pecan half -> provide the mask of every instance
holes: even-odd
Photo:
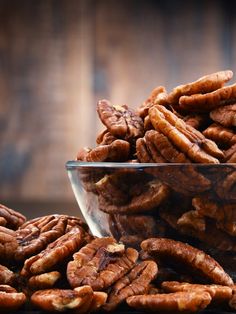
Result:
[[[21,271],[21,275],[26,276],[40,274],[48,271],[52,269],[52,267],[56,265],[72,255],[72,254],[82,246],[85,240],[85,233],[81,227],[74,227],[67,233],[48,245],[46,249],[35,255],[26,260],[23,267]]]
[[[26,301],[26,297],[24,293],[20,292],[17,292],[15,289],[8,285],[0,285],[0,311],[3,312],[7,311],[8,313],[12,311],[18,310]]]
[[[98,196],[100,210],[110,214],[116,213],[129,214],[140,213],[152,210],[166,200],[169,194],[169,188],[165,185],[159,182],[159,180],[152,180],[147,183],[141,187],[137,185],[138,191],[137,195],[136,192],[128,204],[118,206],[114,204],[110,204],[105,198],[100,195]]]
[[[212,123],[208,128],[203,131],[203,135],[210,139],[214,141],[219,145],[228,146],[228,147],[234,144],[236,144],[236,135],[234,131],[232,129],[226,128],[216,123]]]
[[[137,265],[126,275],[120,279],[113,285],[109,294],[107,302],[103,308],[108,311],[112,311],[113,310],[128,297],[134,295],[138,295],[146,293],[148,290],[150,282],[156,277],[158,270],[157,264],[153,261],[144,261]]]
[[[227,150],[225,152],[225,161],[228,163],[236,163],[236,142],[234,145]]]
[[[173,113],[162,106],[157,106],[150,108],[149,113],[150,118],[153,125],[155,129],[164,134],[177,148],[188,156],[188,158],[195,162],[204,163],[219,163],[218,157],[220,160],[224,157],[223,153],[217,146],[214,142],[210,140],[205,138],[200,132],[188,125],[182,120]]]
[[[196,312],[205,308],[206,308],[211,301],[211,297],[209,293],[204,291],[205,292],[189,292],[183,291],[185,292],[178,292],[166,294],[142,295],[132,296],[127,298],[127,302],[129,306],[134,307],[135,309],[155,312],[159,312],[163,313],[165,312],[170,313],[168,312],[177,313],[187,313]]]
[[[72,287],[77,287],[88,283],[94,290],[103,290],[107,288],[124,275],[133,267],[138,257],[138,252],[135,250],[130,248],[124,249],[123,245],[117,244],[113,238],[99,238],[94,240],[79,251],[73,255],[74,260],[68,263],[67,270],[67,277],[69,282]]]
[[[0,282],[1,286],[3,284],[12,285],[14,283],[15,279],[15,274],[8,268],[6,266],[0,265]]]
[[[30,277],[28,283],[29,287],[34,290],[48,289],[53,287],[57,281],[61,278],[61,276],[60,272],[56,271],[52,271],[52,272],[45,273],[38,275]]]
[[[47,311],[62,312],[68,310],[77,310],[81,308],[85,303],[90,302],[90,300],[93,296],[93,289],[89,286],[84,286],[75,290],[63,289],[49,289],[36,291],[31,297],[32,304],[43,310]]]
[[[112,105],[109,101],[105,100],[100,100],[97,105],[97,111],[100,118],[102,122],[107,128],[112,135],[118,138],[124,139],[128,141],[136,139],[143,136],[144,129],[143,126],[143,122],[141,118],[132,110],[125,105],[120,106]]]
[[[232,105],[223,106],[216,109],[210,112],[210,116],[212,120],[219,123],[225,127],[235,127],[236,125],[236,104],[232,104]]]
[[[233,284],[232,279],[214,259],[202,251],[194,247],[184,243],[170,239],[164,238],[152,238],[146,240],[141,243],[141,248],[147,252],[152,255],[157,255],[162,258],[167,259],[171,258],[182,264],[187,266],[196,271],[203,274],[205,278],[207,278],[214,283],[229,286]]]
[[[2,226],[0,226],[0,260],[5,262],[8,261],[12,261],[14,257],[15,252],[18,246],[17,240],[16,239],[16,235],[15,231],[12,230]]]
[[[203,112],[208,112],[214,109],[224,105],[234,104],[236,101],[236,84],[231,85],[223,87],[214,91],[204,94],[196,94],[189,96],[181,96],[179,100],[179,102],[180,108],[188,111]]]
[[[208,75],[204,76],[193,82],[184,85],[180,85],[174,88],[172,92],[169,94],[168,99],[169,103],[174,104],[178,104],[180,97],[184,95],[203,94],[216,90],[220,88],[233,77],[233,72],[229,70],[225,70],[227,71],[221,71]]]
[[[227,286],[218,285],[212,284],[211,285],[195,284],[183,282],[171,281],[165,281],[167,282],[162,282],[161,286],[164,291],[169,292],[187,291],[191,292],[196,291],[200,291],[198,292],[204,291],[208,292],[211,296],[214,303],[218,303],[218,304],[229,301],[232,296],[232,288]]]
[[[1,204],[0,205],[0,217],[4,219],[6,222],[5,226],[8,228],[16,230],[16,229],[26,221],[26,217],[20,213]]]
[[[127,161],[130,153],[130,146],[129,142],[122,140],[118,139],[107,145],[101,145],[96,147],[92,149],[88,148],[84,148],[79,151],[77,155],[77,160],[89,162],[93,162],[114,161]]]
[[[110,133],[106,128],[104,131],[103,131],[97,136],[96,143],[100,145],[108,145],[115,141],[116,140],[118,139]]]
[[[229,203],[221,202],[214,200],[209,199],[211,198],[204,196],[206,197],[197,197],[193,198],[192,203],[196,210],[196,213],[200,216],[210,217],[216,221],[218,227],[233,236],[235,236],[236,234],[236,204],[232,203]]]

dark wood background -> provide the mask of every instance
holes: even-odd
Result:
[[[106,98],[117,104],[126,103],[133,107],[139,105],[156,85],[165,85],[168,90],[179,84],[193,80],[202,75],[226,68],[236,69],[236,1],[224,0],[96,0],[0,0],[0,202],[19,208],[30,216],[34,216],[35,212],[68,210],[75,214],[77,209],[64,166],[66,161],[74,158],[79,147],[95,145],[95,135],[101,128],[95,110],[97,99]]]

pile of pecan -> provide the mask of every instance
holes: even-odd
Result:
[[[19,309],[31,310],[38,309],[47,312],[63,312],[74,314],[90,313],[100,310],[110,312],[124,306],[137,309],[165,313],[193,313],[206,308],[219,307],[236,310],[236,286],[230,276],[215,259],[198,249],[182,242],[166,238],[149,238],[141,242],[141,248],[137,250],[118,242],[112,237],[95,238],[91,235],[86,224],[77,217],[65,215],[51,215],[40,217],[27,221],[23,215],[0,204],[0,312],[13,313]]]
[[[179,240],[184,239],[205,250],[222,256],[230,268],[227,258],[236,252],[236,91],[236,84],[230,85],[225,85],[233,76],[232,71],[226,70],[201,77],[197,81],[175,87],[169,94],[163,86],[156,87],[147,99],[135,111],[126,105],[114,105],[106,100],[99,101],[97,105],[97,113],[105,128],[97,137],[97,146],[93,148],[83,148],[78,152],[77,160],[87,162],[124,162],[120,168],[84,168],[83,174],[79,174],[84,188],[87,192],[88,197],[97,199],[98,208],[91,208],[91,215],[96,216],[98,211],[107,213],[110,234],[119,241],[132,246],[138,245],[146,238],[155,236],[164,237],[171,237]],[[126,163],[151,163],[150,166],[135,168],[129,167]]]

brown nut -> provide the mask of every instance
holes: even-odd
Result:
[[[36,255],[31,257],[25,261],[24,265],[21,271],[21,276],[30,276],[50,271],[52,268],[54,266],[61,262],[70,256],[84,244],[85,238],[85,233],[81,227],[74,227],[67,233],[48,245],[47,248]]]
[[[225,152],[225,162],[228,163],[236,163],[236,142],[234,145],[227,150]]]
[[[206,223],[205,219],[201,214],[194,210],[192,210],[185,213],[178,219],[177,223],[178,227],[182,228],[186,228],[188,229],[192,228],[196,230],[198,232],[204,232],[206,229]]]
[[[219,145],[227,146],[229,147],[235,144],[236,144],[236,135],[234,131],[232,129],[226,128],[218,124],[214,123],[213,122],[208,128],[203,131],[203,135],[210,139],[214,141]]]
[[[0,259],[2,262],[11,261],[13,260],[16,249],[17,249],[18,245],[16,238],[16,232],[12,230],[2,226],[0,226]]]
[[[196,213],[201,217],[203,216],[213,218],[217,223],[218,228],[219,228],[233,236],[235,236],[236,234],[236,205],[233,203],[218,202],[214,200],[212,200],[208,197],[204,196],[206,197],[197,197],[193,198],[192,203],[195,209],[196,209]]]
[[[45,273],[38,275],[30,277],[28,283],[29,287],[34,290],[48,289],[53,287],[57,281],[61,278],[61,274],[57,271],[53,271],[51,272]]]
[[[210,140],[205,138],[200,132],[188,125],[182,120],[173,113],[162,106],[156,106],[149,109],[149,116],[152,123],[155,129],[163,134],[181,151],[186,154],[188,158],[195,162],[204,163],[219,163],[218,159],[222,159],[224,156],[223,152],[220,150],[214,142]]]
[[[214,303],[220,304],[226,302],[227,302],[231,299],[232,295],[232,288],[227,286],[218,285],[212,284],[211,285],[195,284],[183,282],[171,281],[165,281],[167,282],[162,282],[161,286],[164,291],[167,292],[190,291],[188,292],[200,291],[198,292],[204,291],[208,292],[211,296]]]
[[[229,286],[233,285],[232,279],[214,259],[202,251],[188,244],[177,241],[171,239],[163,238],[153,238],[145,240],[141,244],[141,248],[147,252],[152,255],[157,255],[162,258],[167,259],[171,259],[175,260],[180,263],[189,267],[194,271],[202,274],[209,280],[213,283],[218,284]]]
[[[118,206],[114,204],[110,204],[105,198],[100,195],[98,196],[100,210],[110,214],[116,213],[125,214],[129,214],[140,213],[152,210],[163,202],[168,198],[169,192],[169,188],[165,185],[161,183],[157,180],[152,180],[142,186],[142,190],[140,191],[141,186],[139,187],[137,186],[139,193],[135,194],[134,195],[128,204]]]
[[[93,289],[89,286],[84,286],[75,290],[63,289],[53,289],[41,290],[37,291],[31,296],[31,300],[32,304],[41,309],[47,311],[62,312],[68,310],[75,310],[79,309],[93,297]]]
[[[227,71],[221,71],[208,75],[204,76],[200,78],[196,81],[183,85],[178,86],[174,88],[172,92],[169,94],[168,99],[169,103],[174,104],[172,105],[177,105],[181,96],[186,95],[200,94],[204,94],[218,89],[220,88],[233,77],[233,72],[229,70],[225,70]]]
[[[112,144],[98,146],[92,149],[88,148],[84,148],[78,152],[77,156],[77,160],[89,162],[94,162],[115,161],[127,161],[129,158],[130,150],[130,146],[129,142],[122,140],[116,140],[111,143]]]
[[[100,145],[108,145],[115,141],[116,140],[118,139],[110,133],[106,128],[104,131],[103,131],[97,136],[96,143]]]
[[[166,294],[142,295],[132,296],[127,298],[127,302],[129,306],[136,308],[135,309],[155,312],[166,313],[164,312],[171,313],[169,312],[176,313],[187,313],[196,312],[205,308],[206,308],[211,301],[211,297],[209,293],[204,291],[205,292],[188,292],[178,292]]]
[[[4,284],[5,285],[12,285],[14,283],[15,279],[15,274],[8,268],[6,266],[0,265],[0,285]]]
[[[99,290],[103,290],[107,288],[124,275],[133,267],[138,257],[138,253],[136,250],[129,248],[125,250],[123,245],[117,244],[113,238],[99,238],[94,240],[79,251],[73,255],[74,260],[68,263],[67,270],[67,277],[69,282],[72,287],[77,287],[88,283],[95,291]]]
[[[210,116],[213,121],[217,122],[225,127],[235,127],[236,125],[236,104],[230,104],[232,105],[223,106],[216,109],[210,112]]]
[[[179,100],[179,102],[180,108],[188,111],[201,112],[208,112],[212,110],[221,106],[232,104],[236,103],[236,84],[231,85],[223,87],[214,91],[204,94],[196,94],[189,96],[181,96]]]
[[[8,285],[0,285],[0,311],[3,312],[7,311],[9,313],[12,311],[18,310],[26,301],[26,297],[24,293],[20,292],[17,292],[15,289]]]
[[[144,261],[137,265],[126,275],[120,279],[112,286],[107,302],[103,308],[108,311],[112,311],[121,303],[130,296],[143,294],[147,292],[149,287],[150,282],[156,277],[158,270],[157,264],[153,261]]]
[[[15,230],[26,221],[26,217],[20,213],[1,204],[0,205],[0,217],[4,219],[6,222],[7,223],[3,225],[7,227],[8,228],[13,229]]]
[[[138,138],[143,136],[144,129],[143,126],[143,122],[141,118],[137,115],[129,108],[125,105],[119,106],[112,105],[109,101],[105,100],[100,100],[97,105],[97,111],[100,118],[102,122],[107,128],[110,133],[114,136],[118,138],[124,139],[128,141],[131,141]]]

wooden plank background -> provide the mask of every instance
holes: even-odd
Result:
[[[75,204],[64,165],[67,160],[74,158],[79,147],[95,145],[95,135],[102,127],[96,116],[96,102],[101,98],[107,98],[117,104],[126,103],[133,107],[141,103],[156,85],[165,85],[169,90],[178,84],[193,80],[204,74],[227,68],[236,69],[236,2],[232,0],[111,0],[0,0],[0,201],[12,204],[28,201],[32,203],[43,202]]]

